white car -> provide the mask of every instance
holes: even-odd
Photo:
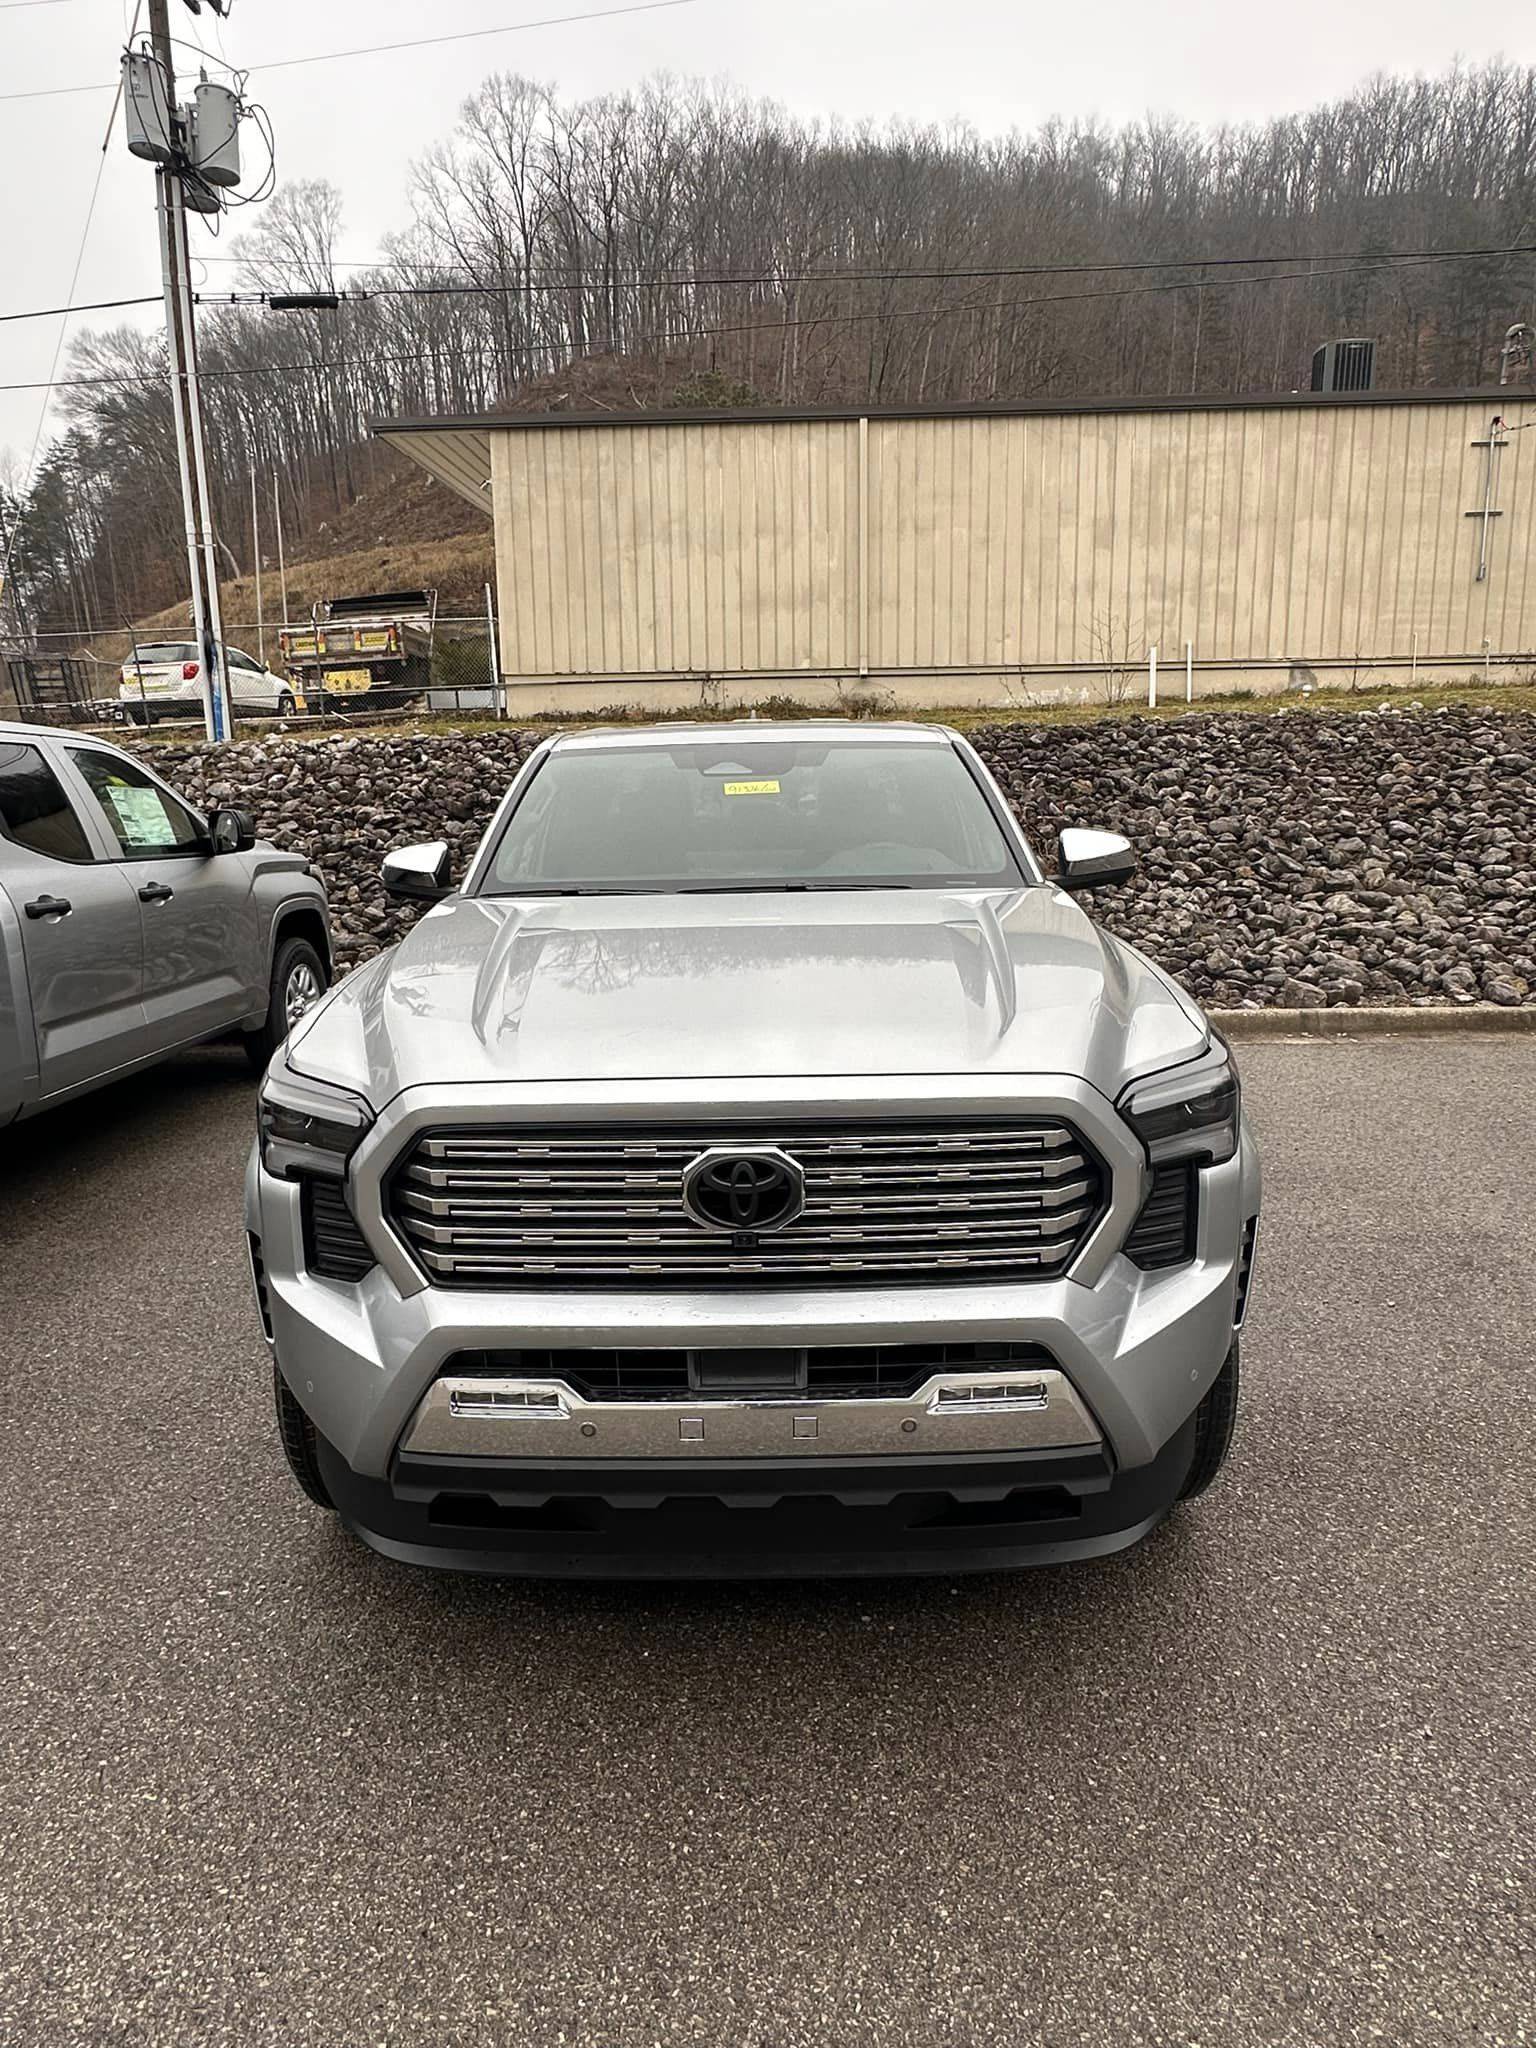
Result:
[[[145,726],[160,718],[197,716],[203,701],[202,665],[195,642],[166,642],[138,644],[121,668],[119,699],[130,721]],[[289,716],[296,708],[295,692],[289,682],[240,649],[225,646],[232,700],[236,711],[260,715]]]

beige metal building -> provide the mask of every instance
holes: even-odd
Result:
[[[495,522],[501,668],[511,708],[722,705],[780,695],[825,708],[865,691],[892,705],[1144,699],[1155,646],[1161,696],[1193,691],[1405,685],[1536,663],[1536,574],[1532,573],[1536,400],[1491,392],[1289,396],[1248,400],[842,412],[759,411],[390,421],[377,428]]]

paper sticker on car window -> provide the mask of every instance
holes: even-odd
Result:
[[[156,791],[151,788],[137,788],[115,781],[108,784],[102,794],[113,815],[113,823],[124,846],[159,848],[172,847],[178,843],[175,827]]]
[[[724,794],[728,796],[771,794],[781,793],[779,780],[773,779],[759,779],[747,781],[728,781],[723,786]]]

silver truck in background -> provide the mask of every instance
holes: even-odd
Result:
[[[0,1125],[72,1097],[203,1040],[240,1032],[254,1063],[261,1067],[329,982],[331,954],[325,888],[303,857],[260,843],[246,814],[225,808],[201,816],[139,760],[102,740],[49,728],[0,723]]]

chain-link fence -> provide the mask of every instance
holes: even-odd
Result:
[[[485,614],[476,616],[436,616],[426,668],[407,681],[378,677],[366,687],[306,691],[304,676],[284,664],[279,645],[280,621],[257,625],[226,622],[225,634],[234,718],[240,726],[276,721],[371,723],[383,718],[426,713],[494,717],[505,711]],[[194,655],[188,634],[141,632],[137,637],[126,631],[93,635],[39,634],[0,648],[0,717],[36,723],[203,726],[202,698],[197,675],[175,676],[176,662],[150,664],[145,650],[186,647]]]

